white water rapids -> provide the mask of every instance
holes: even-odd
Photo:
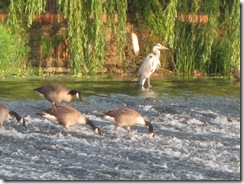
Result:
[[[140,97],[118,94],[89,96],[82,102],[74,101],[69,104],[83,112],[85,116],[91,119],[102,130],[103,136],[96,135],[89,126],[74,126],[68,131],[60,133],[63,127],[35,114],[51,107],[50,102],[43,100],[19,100],[1,99],[1,103],[5,104],[11,109],[16,111],[27,120],[27,130],[13,119],[4,122],[4,128],[0,129],[0,179],[5,180],[240,180],[240,99],[215,96],[211,95],[194,95],[190,97],[184,97],[165,95],[158,98]],[[154,127],[155,137],[150,140],[148,136],[148,127],[133,126],[130,136],[125,128],[118,128],[116,132],[112,131],[114,125],[100,118],[99,114],[110,109],[127,106],[133,108],[142,114],[146,119],[151,121]]]

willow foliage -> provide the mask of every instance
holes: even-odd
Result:
[[[44,9],[46,5],[46,0],[10,0],[9,16],[8,23],[14,30],[25,29],[26,25],[28,27],[30,27],[34,18],[36,14],[40,14],[44,12]]]
[[[75,1],[59,0],[59,7],[64,7],[66,8],[60,9],[60,13],[64,13],[68,20],[68,31],[69,53],[70,51],[69,59],[71,67],[74,73],[87,72],[92,71],[100,63],[96,61],[97,55],[101,55],[101,51],[103,48],[103,44],[100,39],[97,39],[97,37],[102,36],[96,30],[100,28],[101,24],[99,20],[102,13],[102,9],[98,5],[100,4],[95,0],[87,1],[73,0]],[[100,48],[99,47],[98,42],[101,43]],[[96,12],[93,11],[96,6]],[[80,70],[83,69],[83,71]]]
[[[75,74],[82,73],[80,74],[87,73],[91,74],[96,72],[98,68],[103,66],[104,60],[105,41],[104,32],[104,25],[102,19],[104,13],[108,14],[110,23],[107,25],[116,29],[119,55],[122,60],[125,53],[123,52],[126,33],[126,17],[127,1],[123,1],[109,0],[105,1],[97,0],[57,0],[59,7],[59,13],[64,14],[68,21],[68,35],[67,33],[69,56],[69,64]],[[27,28],[31,26],[36,14],[45,13],[46,0],[10,0],[9,17],[8,23],[15,31],[27,34]],[[117,22],[113,22],[115,13],[119,14]]]
[[[118,47],[119,59],[123,61],[124,59],[124,49],[126,38],[126,23],[127,17],[126,13],[127,7],[127,1],[125,0],[118,1],[114,0],[108,0],[107,2],[111,1],[116,3],[115,6],[107,6],[106,10],[111,9],[114,7],[115,11],[117,12],[119,16],[118,17],[118,23],[116,23],[117,28],[116,29],[116,39],[118,43]],[[110,14],[109,12],[110,17],[115,15],[114,14],[110,12]]]
[[[219,0],[215,1],[209,0],[141,0],[57,0],[59,7],[59,13],[64,14],[68,21],[68,31],[67,35],[69,55],[69,65],[71,66],[73,73],[87,73],[91,74],[96,72],[98,68],[102,67],[104,63],[105,38],[104,27],[102,20],[104,14],[108,14],[108,28],[114,31],[117,36],[113,37],[117,40],[119,58],[124,61],[124,48],[126,40],[126,28],[127,6],[131,15],[133,22],[139,29],[143,27],[150,37],[154,37],[153,41],[159,40],[165,45],[169,46],[176,63],[177,71],[189,76],[194,68],[210,74],[215,74],[230,75],[230,65],[240,67],[240,2],[237,0],[230,1],[226,0]],[[18,31],[22,36],[27,34],[27,28],[31,26],[34,18],[34,14],[40,14],[45,12],[46,0],[10,0],[8,25],[12,27],[12,30]],[[183,20],[185,16],[206,16],[207,20],[205,22],[190,20]],[[118,14],[118,21],[114,20],[114,14]],[[149,40],[143,40],[145,43]],[[148,46],[148,44],[143,45]]]
[[[105,41],[104,36],[104,26],[102,20],[103,13],[107,13],[109,17],[109,26],[111,27],[115,25],[112,18],[116,12],[119,14],[118,23],[116,26],[117,32],[119,32],[117,39],[119,43],[119,53],[123,56],[123,47],[125,40],[126,6],[127,6],[126,1],[118,1],[110,0],[106,1],[94,0],[84,1],[76,0],[72,1],[62,0],[58,1],[60,7],[65,7],[62,9],[60,8],[60,12],[65,14],[68,18],[68,36],[70,56],[69,61],[74,73],[95,73],[97,70],[97,68],[103,66],[104,58]]]
[[[175,34],[173,34],[175,29],[175,20],[177,16],[177,12],[178,0],[174,0],[170,1],[165,10],[163,13],[164,17],[164,28],[163,33],[164,31],[165,38],[170,47],[174,47]]]

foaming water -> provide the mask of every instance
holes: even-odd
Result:
[[[214,94],[192,94],[183,95],[161,94],[156,90],[149,91],[138,96],[114,93],[98,95],[94,94],[87,97],[81,102],[75,100],[68,104],[83,112],[85,116],[93,121],[102,131],[102,136],[95,134],[89,126],[75,126],[65,131],[62,126],[38,116],[37,113],[52,106],[50,102],[40,99],[11,100],[7,98],[2,98],[0,103],[7,104],[10,109],[15,110],[27,120],[27,130],[13,119],[6,121],[0,132],[0,179],[5,180],[240,180],[240,99],[234,97],[218,96]],[[134,126],[130,135],[125,128],[119,128],[113,132],[114,125],[101,118],[102,112],[119,107],[130,107],[135,109],[143,115],[147,120],[151,121],[154,127],[155,137],[151,140],[148,135],[148,127]]]
[[[124,98],[115,95],[106,97],[90,97],[86,99],[86,105],[76,102],[70,104],[80,110],[98,126],[102,129],[103,136],[96,135],[89,126],[74,126],[68,131],[62,132],[63,128],[59,125],[44,119],[23,109],[21,113],[27,120],[27,130],[13,120],[6,122],[4,128],[0,130],[1,138],[0,150],[1,154],[1,178],[5,180],[190,180],[217,180],[240,180],[240,129],[239,100],[234,99],[230,101],[214,97],[215,103],[210,95],[211,104],[202,96],[198,96],[199,104],[194,98],[188,99],[181,98],[173,99],[144,99],[137,97],[123,96]],[[124,106],[135,108],[154,124],[155,135],[154,139],[149,139],[147,127],[133,127],[130,136],[124,128],[118,128],[116,132],[112,131],[114,125],[100,118],[97,114],[110,108]],[[24,101],[26,106],[38,108],[51,106],[48,102]],[[21,109],[21,102],[15,103],[14,100],[11,104],[17,109]],[[228,110],[228,105],[236,106],[236,109]],[[221,100],[223,107],[215,110]]]

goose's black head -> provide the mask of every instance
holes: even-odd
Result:
[[[83,97],[79,91],[75,90],[72,90],[68,93],[73,96],[75,95],[78,99],[82,101],[82,97]]]

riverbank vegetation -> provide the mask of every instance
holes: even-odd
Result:
[[[25,43],[21,41],[20,35],[18,34],[11,33],[11,30],[1,24],[0,25],[0,77],[2,78],[14,76],[20,76],[26,69],[26,61],[29,49],[25,45]]]
[[[158,42],[168,47],[170,51],[162,53],[161,60],[163,71],[167,70],[178,76],[191,76],[195,70],[206,75],[231,76],[231,66],[234,66],[240,70],[240,2],[236,0],[232,1],[222,0],[215,1],[185,0],[156,0],[150,1],[142,0],[127,0],[123,1],[111,0],[104,1],[96,0],[85,1],[75,0],[71,1],[65,0],[60,0],[52,1],[55,5],[51,10],[47,8],[49,1],[45,0],[34,0],[30,1],[22,0],[4,0],[0,6],[1,13],[7,15],[0,23],[0,29],[5,30],[0,32],[0,42],[4,44],[4,49],[0,49],[0,64],[2,72],[16,73],[17,70],[18,75],[25,73],[32,75],[43,75],[43,69],[40,64],[35,70],[29,58],[31,47],[37,43],[30,40],[30,30],[41,15],[43,24],[43,17],[49,14],[53,16],[57,16],[57,25],[64,20],[67,31],[62,35],[57,35],[58,31],[53,31],[51,35],[40,35],[40,50],[44,52],[42,55],[45,59],[57,52],[57,43],[66,43],[65,54],[65,60],[58,63],[65,63],[64,66],[69,69],[68,73],[82,76],[85,75],[92,75],[107,71],[112,67],[118,68],[124,74],[135,74],[143,59],[151,50],[153,45]],[[140,49],[139,55],[135,55],[132,50],[131,32],[138,34]],[[113,66],[107,61],[106,52],[109,52],[116,47],[116,59],[112,63]],[[10,50],[14,48],[15,52]],[[18,40],[13,43],[13,40]],[[111,45],[114,45],[111,50]]]

